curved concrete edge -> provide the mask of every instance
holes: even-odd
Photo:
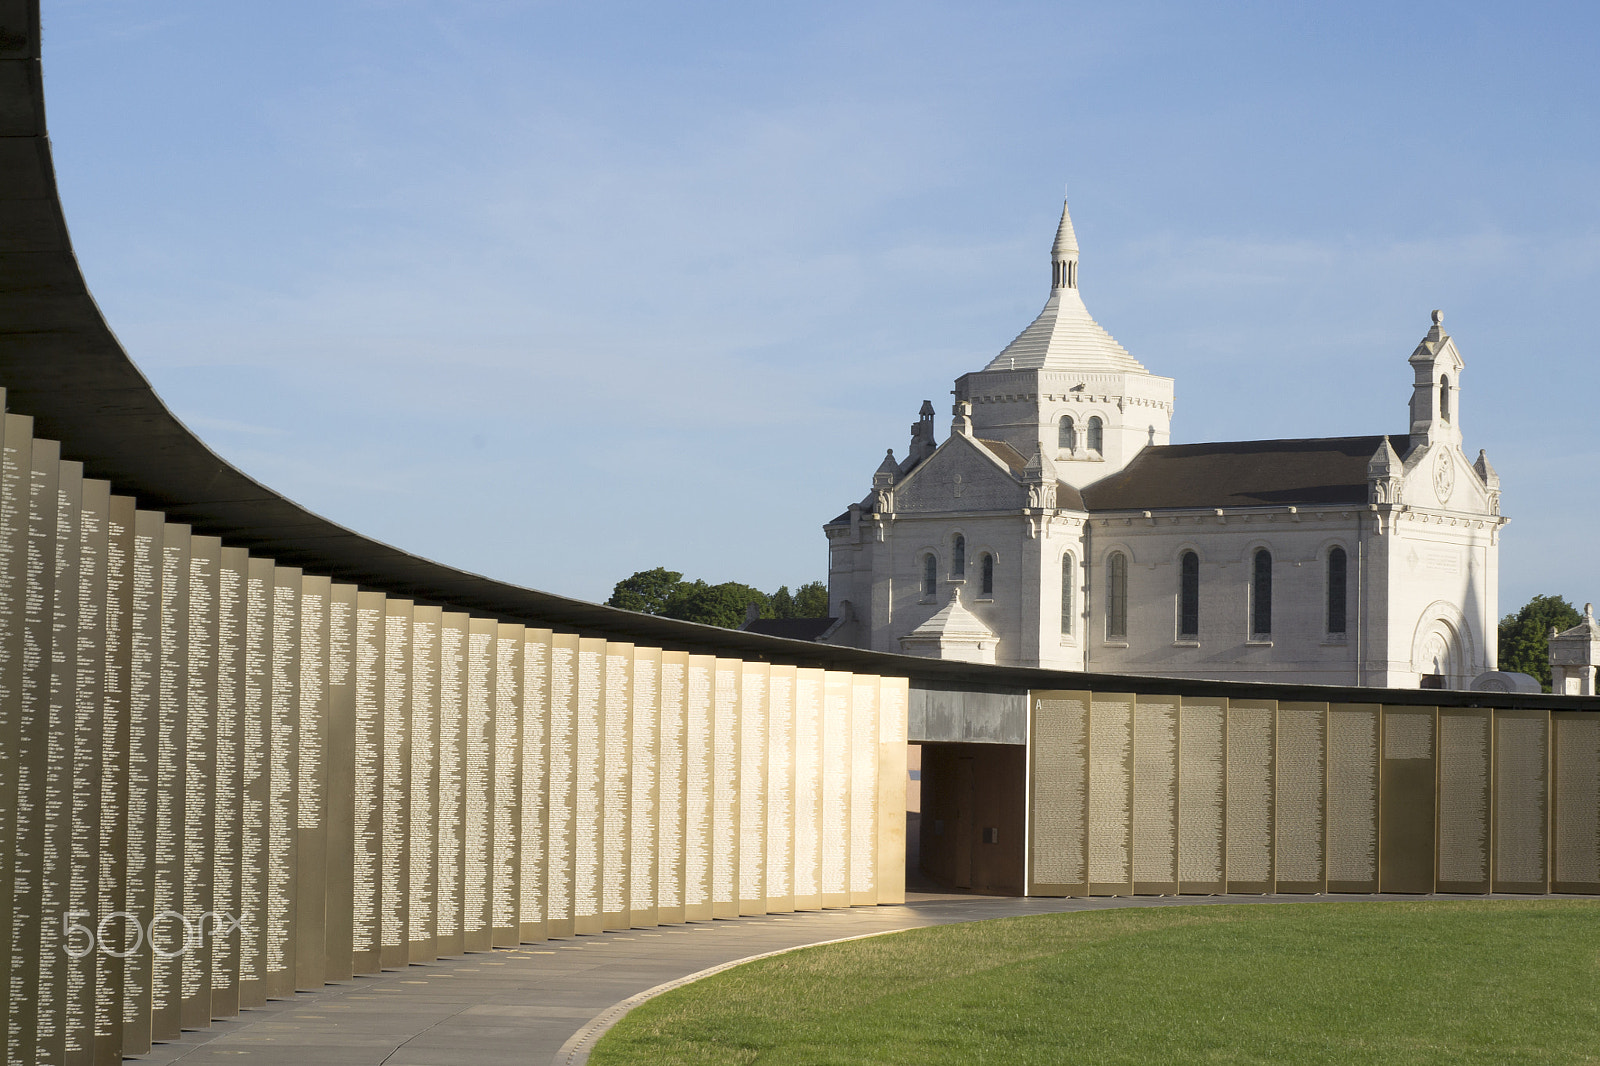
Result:
[[[613,1004],[586,1023],[558,1050],[552,1061],[552,1066],[585,1066],[593,1048],[604,1034],[635,1008],[653,998],[724,971],[756,961],[816,947],[874,938],[909,931],[905,929],[890,929],[875,932],[802,944],[732,960],[658,985]]]

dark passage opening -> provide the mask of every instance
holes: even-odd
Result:
[[[908,832],[908,887],[925,891],[955,891],[1002,895],[1023,895],[1024,819],[1026,749],[1022,745],[931,743],[920,744],[920,810]]]

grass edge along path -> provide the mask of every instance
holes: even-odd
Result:
[[[588,1060],[595,1066],[758,1064],[841,1066],[858,1064],[1201,1063],[1453,1064],[1600,1063],[1600,901],[1532,899],[1184,906],[1096,910],[944,925],[795,951],[736,967],[653,999],[629,1013],[601,1039]]]

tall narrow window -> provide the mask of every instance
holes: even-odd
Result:
[[[1103,425],[1101,419],[1097,416],[1093,416],[1088,420],[1087,429],[1087,449],[1093,453],[1103,453]]]
[[[1106,635],[1107,640],[1125,640],[1127,636],[1127,559],[1121,552],[1110,555],[1107,560]]]
[[[1185,551],[1180,558],[1179,618],[1178,633],[1180,639],[1197,640],[1199,635],[1199,562],[1197,554],[1192,551]]]
[[[1076,565],[1072,554],[1065,554],[1062,559],[1061,570],[1061,633],[1069,637],[1074,631],[1074,625],[1076,581]]]
[[[980,567],[981,571],[980,595],[984,597],[992,597],[994,593],[994,559],[992,555],[986,553],[982,555]]]
[[[957,534],[953,537],[951,574],[953,578],[965,578],[965,544],[964,535]]]
[[[1347,555],[1342,547],[1334,547],[1329,551],[1327,563],[1327,634],[1343,636],[1346,632]]]
[[[1450,389],[1448,376],[1442,376],[1440,382],[1440,399],[1439,406],[1441,419],[1446,422],[1451,420],[1450,404]]]
[[[1077,446],[1077,433],[1073,419],[1069,416],[1064,416],[1060,419],[1059,428],[1059,448],[1068,451],[1074,451]]]
[[[922,594],[929,597],[935,593],[937,580],[937,561],[934,554],[928,552],[923,559]]]
[[[1256,638],[1270,637],[1272,630],[1272,557],[1270,552],[1261,548],[1254,554],[1252,610],[1252,636]]]

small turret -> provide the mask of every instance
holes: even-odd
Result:
[[[1042,508],[1053,509],[1056,505],[1057,476],[1054,464],[1042,451],[1037,451],[1022,470],[1021,479],[1028,492],[1028,506],[1032,508]]]
[[[960,436],[971,437],[973,433],[971,415],[972,406],[970,402],[965,400],[958,400],[953,406],[953,416],[951,430],[951,436]]]
[[[1376,504],[1392,504],[1398,502],[1404,470],[1402,462],[1386,435],[1367,465],[1367,478],[1369,486],[1369,502]]]
[[[1067,204],[1064,197],[1062,213],[1052,251],[1052,289],[1076,289],[1079,249]]]
[[[911,426],[911,442],[909,450],[909,458],[913,464],[921,463],[938,448],[934,433],[935,410],[930,400],[924,400],[919,412],[919,420]]]
[[[1499,515],[1500,487],[1500,480],[1497,473],[1487,459],[1486,450],[1480,449],[1479,455],[1474,468],[1483,482],[1487,492],[1491,514]]]

